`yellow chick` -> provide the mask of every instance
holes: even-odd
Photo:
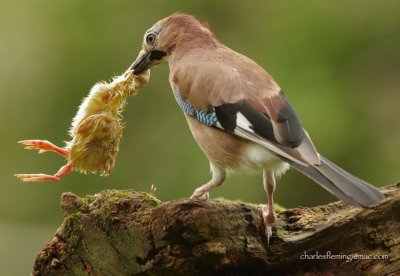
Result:
[[[41,153],[49,151],[53,151],[67,159],[68,163],[59,169],[57,173],[53,175],[39,174],[16,174],[15,176],[25,182],[59,181],[75,169],[81,172],[101,172],[103,176],[107,176],[114,165],[119,146],[122,136],[123,124],[121,120],[121,113],[126,103],[127,96],[135,94],[148,82],[150,75],[150,71],[148,70],[138,76],[133,74],[133,71],[128,70],[122,75],[114,78],[111,83],[99,82],[92,87],[88,96],[84,99],[72,121],[72,125],[69,133],[72,138],[63,149],[45,140],[27,140],[19,141],[18,143],[25,145],[25,149],[33,150],[37,150]]]

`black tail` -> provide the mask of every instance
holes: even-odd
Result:
[[[304,166],[290,162],[292,166],[302,173],[315,181],[338,198],[346,203],[354,206],[371,207],[378,205],[385,197],[379,190],[366,182],[352,175],[334,164],[325,158],[321,156],[321,165],[317,166]]]

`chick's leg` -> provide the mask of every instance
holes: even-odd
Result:
[[[275,175],[273,170],[269,170],[265,169],[263,171],[263,182],[264,188],[267,194],[268,206],[264,205],[258,205],[261,210],[264,223],[265,227],[265,233],[267,237],[267,242],[269,246],[269,243],[270,238],[272,235],[272,228],[277,218],[276,213],[274,209],[273,194],[275,190],[276,183],[275,182]]]
[[[222,185],[226,177],[226,173],[225,170],[217,166],[212,163],[210,163],[210,167],[212,174],[212,179],[207,183],[200,187],[195,190],[191,197],[193,199],[195,199],[208,200],[209,196],[209,190],[210,190],[218,186]]]
[[[37,174],[15,174],[15,176],[24,182],[53,182],[61,180],[62,178],[66,176],[73,171],[74,168],[72,164],[67,164],[59,169],[59,170],[55,175]]]
[[[66,158],[67,158],[69,153],[67,149],[63,149],[57,146],[46,140],[22,140],[17,143],[25,145],[25,149],[32,150],[39,150],[39,153],[43,153],[45,152],[52,151]]]

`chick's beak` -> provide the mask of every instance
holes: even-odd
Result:
[[[150,57],[150,52],[143,50],[141,50],[138,56],[130,68],[132,70],[135,75],[139,75],[150,67],[151,60]]]

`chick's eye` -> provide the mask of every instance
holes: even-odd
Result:
[[[146,42],[151,45],[155,42],[156,37],[155,34],[151,33],[147,35],[146,38]]]

